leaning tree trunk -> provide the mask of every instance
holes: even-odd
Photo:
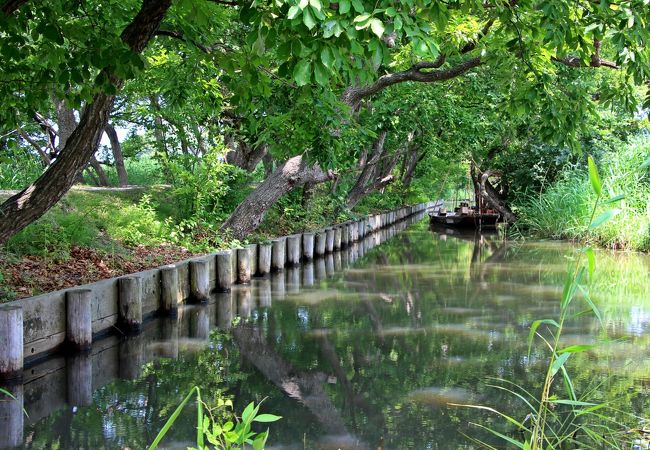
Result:
[[[11,197],[0,206],[0,244],[6,242],[9,238],[40,217],[59,201],[62,196],[68,191],[97,149],[102,133],[108,122],[108,118],[114,103],[115,96],[100,91],[84,109],[79,123],[67,140],[58,158],[35,182],[19,193]],[[124,43],[135,53],[141,53],[155,33],[171,4],[171,0],[143,0],[142,6],[133,20],[123,31],[121,37]],[[119,89],[124,83],[111,73],[107,73],[114,85]]]
[[[111,146],[118,178],[118,186],[123,187],[128,185],[128,177],[125,166],[123,154],[117,133],[113,125],[108,123],[104,130],[109,139]]]
[[[479,207],[483,207],[484,205],[488,205],[500,213],[504,220],[508,223],[512,223],[516,221],[516,216],[501,197],[489,180],[489,176],[497,175],[489,170],[483,172],[473,163],[472,163],[470,172],[475,190],[478,194],[477,199],[477,203]]]
[[[224,223],[221,228],[223,231],[230,230],[235,239],[243,239],[258,227],[268,210],[285,194],[306,183],[320,183],[333,179],[335,174],[331,171],[323,171],[318,164],[309,165],[303,156],[299,155],[291,158],[279,166],[241,203]]]
[[[98,180],[98,185],[102,187],[110,187],[110,181],[104,170],[99,162],[96,158],[94,153],[90,160],[90,165],[96,173]]]

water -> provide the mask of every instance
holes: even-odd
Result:
[[[55,357],[28,370],[25,385],[10,388],[20,401],[0,406],[0,448],[21,442],[25,448],[99,449],[145,448],[189,390],[198,385],[209,405],[220,395],[233,397],[236,411],[241,412],[248,402],[264,400],[261,410],[284,416],[271,426],[269,449],[436,449],[473,448],[469,437],[487,438],[473,422],[501,427],[493,415],[449,404],[487,405],[499,408],[522,420],[527,411],[516,398],[492,386],[497,378],[512,380],[536,393],[541,385],[545,359],[540,346],[528,354],[527,335],[533,319],[556,317],[567,261],[575,251],[566,243],[538,242],[504,243],[496,236],[453,235],[429,230],[423,221],[380,245],[374,246],[393,232],[367,239],[364,244],[297,269],[292,269],[214,297],[209,305],[184,307],[178,320],[157,320],[148,324],[143,335],[125,340],[111,337],[94,344],[93,355],[71,358]],[[602,381],[596,400],[615,400],[629,411],[648,417],[650,326],[650,259],[646,256],[599,252],[593,298],[602,308],[604,328],[590,315],[569,322],[563,339],[566,344],[601,343],[597,348],[569,360],[577,388],[584,390]],[[193,443],[195,413],[188,407],[174,427],[163,448],[185,448]],[[29,417],[20,414],[21,401]],[[577,300],[576,311],[585,309]]]

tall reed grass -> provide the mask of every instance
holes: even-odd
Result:
[[[556,239],[568,239],[595,243],[608,248],[650,251],[650,137],[638,137],[615,152],[605,154],[598,164],[605,178],[603,189],[605,193],[611,197],[621,193],[624,197],[613,211],[614,216],[602,226],[589,230],[587,226],[591,218],[591,206],[596,198],[589,185],[584,166],[572,166],[565,168],[559,181],[538,195],[529,197],[518,206],[520,213],[520,226],[527,229],[528,233],[538,237],[546,237]],[[610,209],[611,205],[601,204],[597,213]]]

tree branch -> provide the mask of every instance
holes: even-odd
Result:
[[[16,11],[23,5],[29,1],[27,0],[6,0],[2,5],[1,9],[3,14],[8,17]]]
[[[182,33],[176,31],[168,30],[157,30],[155,33],[156,36],[165,36],[180,40],[185,43],[189,41],[184,37]],[[208,55],[210,53],[210,49],[207,47],[195,41],[191,40],[190,43]]]
[[[435,68],[438,60],[431,62],[421,62],[414,65],[408,70],[391,74],[387,74],[380,77],[373,83],[364,87],[350,87],[342,94],[342,100],[354,109],[362,100],[379,92],[386,88],[396,84],[411,81],[428,83],[448,80],[457,77],[482,64],[480,55],[466,60],[452,67],[445,69],[426,71],[423,69]]]
[[[589,67],[593,68],[606,67],[612,69],[619,69],[615,62],[603,59],[600,54],[602,43],[599,39],[594,39],[594,52],[591,56],[589,64],[585,64],[578,57],[572,56],[568,56],[564,58],[559,58],[553,57],[553,60],[569,67],[579,68],[584,67]]]

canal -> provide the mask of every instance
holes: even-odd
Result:
[[[497,235],[459,234],[430,230],[425,221],[390,228],[354,247],[298,268],[289,268],[266,279],[254,279],[250,286],[237,286],[229,294],[215,294],[208,305],[187,305],[179,311],[179,318],[149,321],[142,335],[126,339],[113,335],[94,344],[91,356],[53,357],[28,369],[24,385],[9,387],[20,401],[0,403],[0,448],[55,449],[145,449],[192,386],[200,386],[205,402],[214,406],[218,397],[231,398],[238,413],[251,401],[263,402],[260,410],[284,416],[270,427],[269,449],[439,449],[474,448],[471,439],[490,439],[477,423],[509,431],[495,415],[449,404],[490,405],[523,421],[528,410],[517,397],[497,387],[511,381],[531,392],[539,392],[545,370],[545,353],[539,344],[528,353],[527,335],[534,319],[556,318],[569,259],[578,257],[575,247],[564,242],[504,241]],[[567,344],[596,344],[595,348],[571,358],[568,365],[578,392],[591,392],[590,400],[607,401],[626,412],[648,418],[650,383],[650,258],[645,255],[599,251],[596,257],[596,276],[590,290],[602,313],[602,323],[590,314],[579,314],[567,324],[562,340]],[[189,406],[180,417],[164,442],[164,448],[187,448],[195,434],[195,411]],[[575,313],[587,309],[577,298]]]

